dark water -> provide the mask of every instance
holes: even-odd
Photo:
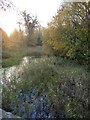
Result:
[[[32,90],[28,91],[28,94],[25,94],[22,89],[21,91],[20,91],[17,97],[19,110],[20,110],[20,114],[19,112],[20,116],[22,116],[24,118],[55,118],[55,113],[52,113],[50,109],[49,102],[45,94],[43,94],[39,96],[36,95],[36,90],[34,89],[30,89]]]

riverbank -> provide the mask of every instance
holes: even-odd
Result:
[[[27,47],[21,48],[23,47],[16,49],[18,50],[10,49],[11,50],[7,49],[7,51],[3,51],[2,56],[2,66],[3,68],[8,67],[15,65],[19,65],[22,60],[23,57],[28,56],[39,56],[37,57],[44,55],[42,46],[30,46],[32,47]]]
[[[16,67],[15,72],[13,72],[13,74],[11,70],[11,74],[13,76],[11,80],[7,82],[7,87],[3,86],[3,98],[2,96],[3,102],[3,108],[7,110],[7,111],[11,111],[19,116],[23,116],[24,117],[28,115],[31,116],[31,113],[37,115],[37,114],[42,116],[43,119],[42,111],[46,108],[42,108],[44,104],[42,101],[42,106],[39,102],[41,100],[43,101],[45,99],[49,101],[45,103],[49,108],[48,115],[51,111],[51,115],[57,113],[57,116],[60,118],[64,117],[69,118],[73,117],[76,118],[83,118],[87,116],[88,112],[88,80],[87,75],[89,75],[85,69],[81,66],[77,64],[72,61],[71,62],[62,58],[53,56],[49,57],[44,56],[40,58],[32,58],[27,57],[23,59],[24,61],[22,61],[22,65],[17,66]],[[16,77],[16,73],[17,73],[20,67],[21,66],[22,66],[22,68],[20,72],[19,70],[18,77]],[[35,111],[38,111],[37,106],[41,109],[40,114]],[[35,90],[34,96],[32,96],[32,89],[36,89]],[[23,95],[23,98],[22,96],[17,99],[18,94],[19,95]],[[44,99],[39,97],[45,94],[44,98],[45,97]],[[22,100],[21,104],[18,102]],[[25,114],[23,114],[23,109],[24,111]],[[27,63],[25,64],[24,60]],[[33,111],[32,107],[34,107]],[[9,69],[8,70],[10,73]]]

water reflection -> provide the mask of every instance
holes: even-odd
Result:
[[[31,57],[24,57],[20,65],[16,66],[14,66],[7,68],[2,68],[2,84],[6,84],[6,82],[11,82],[9,81],[14,79],[14,76],[18,81],[20,77],[20,75],[21,75],[23,71],[23,67],[29,66],[28,65],[28,64],[30,61]]]
[[[49,99],[48,101],[47,97],[45,93],[40,94],[42,95],[37,96],[37,92],[35,91],[38,91],[34,88],[30,88],[30,90],[26,93],[25,94],[23,90],[21,90],[19,91],[16,97],[17,97],[17,106],[13,106],[11,105],[13,111],[12,112],[17,114],[18,112],[18,115],[24,118],[54,118],[54,113],[53,115],[50,109],[49,103]],[[23,72],[23,68],[26,67],[28,67],[28,65],[30,62],[32,58],[33,57],[24,57],[20,65],[16,66],[15,66],[8,68],[3,69],[3,75],[2,84],[5,86],[7,86],[7,83],[14,79],[14,76],[16,80],[17,78],[17,83],[20,79],[20,76]]]
[[[20,106],[17,106],[21,109],[20,114],[22,117],[27,118],[54,118],[54,114],[52,114],[49,107],[48,100],[45,94],[45,93],[39,96],[36,95],[36,90],[35,89],[31,89],[28,93],[29,94],[25,94],[22,89],[21,91],[20,91],[17,98],[18,100],[18,105]]]

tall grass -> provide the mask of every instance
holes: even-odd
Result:
[[[82,118],[88,116],[88,79],[87,74],[89,77],[89,74],[83,67],[78,65],[75,63],[70,63],[69,61],[62,59],[64,58],[52,57],[41,57],[43,58],[39,58],[31,60],[29,65],[24,67],[23,69],[23,73],[20,77],[21,79],[17,84],[17,80],[15,79],[14,78],[14,82],[9,83],[9,88],[6,89],[3,93],[3,103],[5,107],[6,101],[4,104],[5,99],[12,103],[12,99],[13,97],[15,102],[16,100],[16,98],[15,97],[19,90],[24,89],[22,90],[26,93],[28,93],[28,90],[33,87],[37,89],[37,94],[38,96],[43,93],[45,93],[47,96],[49,100],[51,108],[51,110],[58,113],[59,117],[61,117],[62,112],[64,112],[66,117],[69,118],[73,117],[74,118]],[[16,90],[12,89],[15,88],[16,86]],[[10,98],[9,92],[11,95],[11,97]],[[6,99],[7,95],[9,95],[8,98],[7,97]],[[15,87],[13,87],[14,85]],[[7,92],[8,94],[6,94]]]
[[[15,65],[21,64],[20,63],[20,62],[24,56],[37,56],[35,57],[42,56],[43,55],[42,48],[42,47],[37,46],[35,47],[29,47],[31,48],[27,47],[22,48],[22,47],[17,49],[13,48],[11,49],[3,50],[2,55],[2,66],[3,68],[8,67]]]

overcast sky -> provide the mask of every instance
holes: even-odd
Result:
[[[63,0],[11,0],[17,8],[18,9],[21,11],[24,11],[25,10],[31,14],[35,16],[37,16],[38,19],[41,25],[45,27],[50,20],[51,20],[52,16],[54,16],[57,11],[57,10],[61,4]],[[5,31],[9,34],[16,26],[17,21],[18,23],[19,17],[16,13],[12,11],[7,11],[9,12],[2,12],[2,15],[0,12],[0,27],[3,27]]]

